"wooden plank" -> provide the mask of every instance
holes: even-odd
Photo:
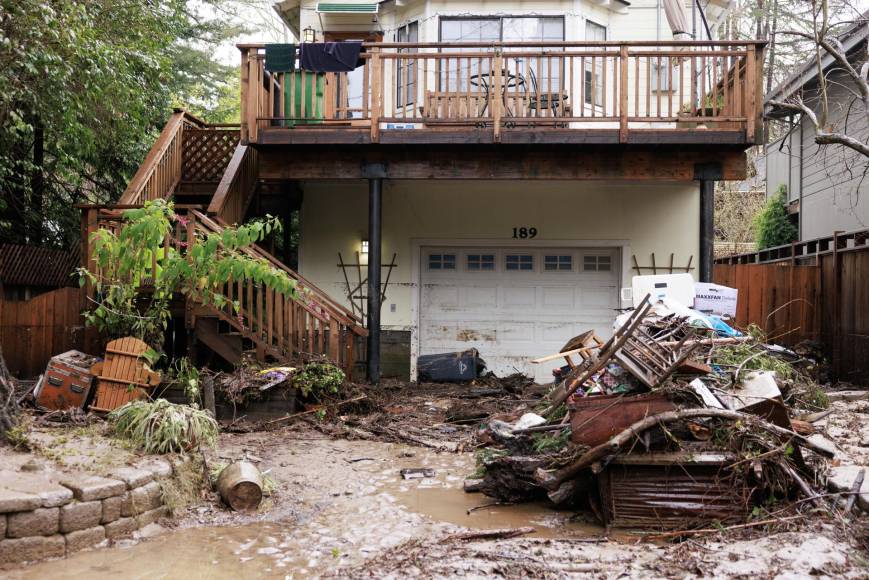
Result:
[[[744,153],[737,149],[698,148],[694,149],[661,147],[624,149],[597,147],[592,150],[578,148],[551,148],[540,146],[495,149],[481,148],[436,147],[412,148],[381,144],[377,149],[348,146],[333,146],[325,148],[269,148],[260,150],[260,179],[333,180],[337,174],[343,179],[367,179],[362,162],[385,164],[387,179],[446,179],[615,180],[649,180],[690,181],[694,179],[694,166],[699,163],[721,163],[724,180],[743,179],[746,174],[746,161]]]

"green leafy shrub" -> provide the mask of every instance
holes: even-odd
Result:
[[[187,357],[182,357],[175,360],[170,369],[170,375],[173,379],[173,381],[183,388],[185,395],[190,403],[198,403],[200,392],[200,372],[190,361]]]
[[[216,445],[218,426],[215,420],[205,411],[187,405],[177,405],[163,399],[152,401],[132,401],[109,414],[109,421],[113,424],[117,435],[128,440],[136,446],[149,453],[157,453],[161,454],[175,452],[183,453],[201,445],[212,447]]]
[[[786,191],[783,185],[774,196],[769,198],[764,206],[754,219],[757,248],[761,250],[767,248],[788,244],[797,239],[798,235],[798,230],[790,221],[786,211]]]
[[[321,393],[336,393],[346,378],[344,372],[336,366],[330,363],[311,362],[304,366],[305,367],[294,375],[292,381],[293,387],[299,390],[304,397]]]
[[[135,336],[154,346],[162,344],[163,333],[171,316],[170,305],[174,293],[179,292],[189,299],[201,304],[223,308],[229,301],[222,291],[230,280],[263,285],[284,295],[297,297],[295,281],[263,259],[256,259],[243,253],[244,249],[260,241],[281,225],[277,219],[269,217],[236,227],[227,227],[220,233],[205,233],[197,231],[189,241],[166,247],[163,243],[176,224],[186,226],[186,219],[175,214],[173,204],[160,199],[147,202],[144,207],[127,210],[123,213],[124,224],[118,233],[105,229],[99,229],[91,235],[93,269],[79,268],[80,284],[91,282],[96,296],[94,308],[84,313],[86,323],[113,337]],[[140,291],[146,281],[152,289],[147,294]],[[233,308],[237,312],[240,306],[234,301]]]

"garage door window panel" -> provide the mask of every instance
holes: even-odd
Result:
[[[429,270],[456,270],[456,254],[432,253],[428,257],[428,266]]]
[[[468,271],[495,271],[496,267],[496,260],[494,254],[468,254],[466,257],[466,266]]]
[[[561,254],[548,254],[544,256],[544,272],[573,272],[573,256]]]
[[[612,257],[609,255],[585,255],[583,258],[583,272],[610,272],[612,269]]]
[[[508,271],[519,271],[530,272],[534,270],[534,257],[529,254],[506,254],[505,259],[505,269]]]

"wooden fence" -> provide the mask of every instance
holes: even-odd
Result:
[[[77,288],[65,287],[39,295],[27,301],[9,301],[0,299],[0,341],[5,359],[11,373],[18,378],[32,378],[42,373],[49,359],[53,356],[71,349],[82,349],[84,330],[81,315],[81,291]]]
[[[715,263],[714,282],[739,289],[739,297],[736,323],[741,326],[755,324],[763,328],[775,343],[791,346],[805,340],[812,340],[820,343],[831,363],[834,376],[840,380],[865,384],[869,383],[869,287],[865,276],[869,269],[869,246],[849,247],[833,242],[829,251],[805,257],[766,263]]]

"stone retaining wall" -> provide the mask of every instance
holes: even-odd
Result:
[[[155,458],[144,461],[134,467],[117,468],[104,477],[87,474],[69,474],[40,471],[3,472],[0,482],[0,565],[58,557],[111,540],[131,535],[135,531],[168,515],[168,509],[164,506],[159,479],[173,476],[173,466],[167,461]]]

